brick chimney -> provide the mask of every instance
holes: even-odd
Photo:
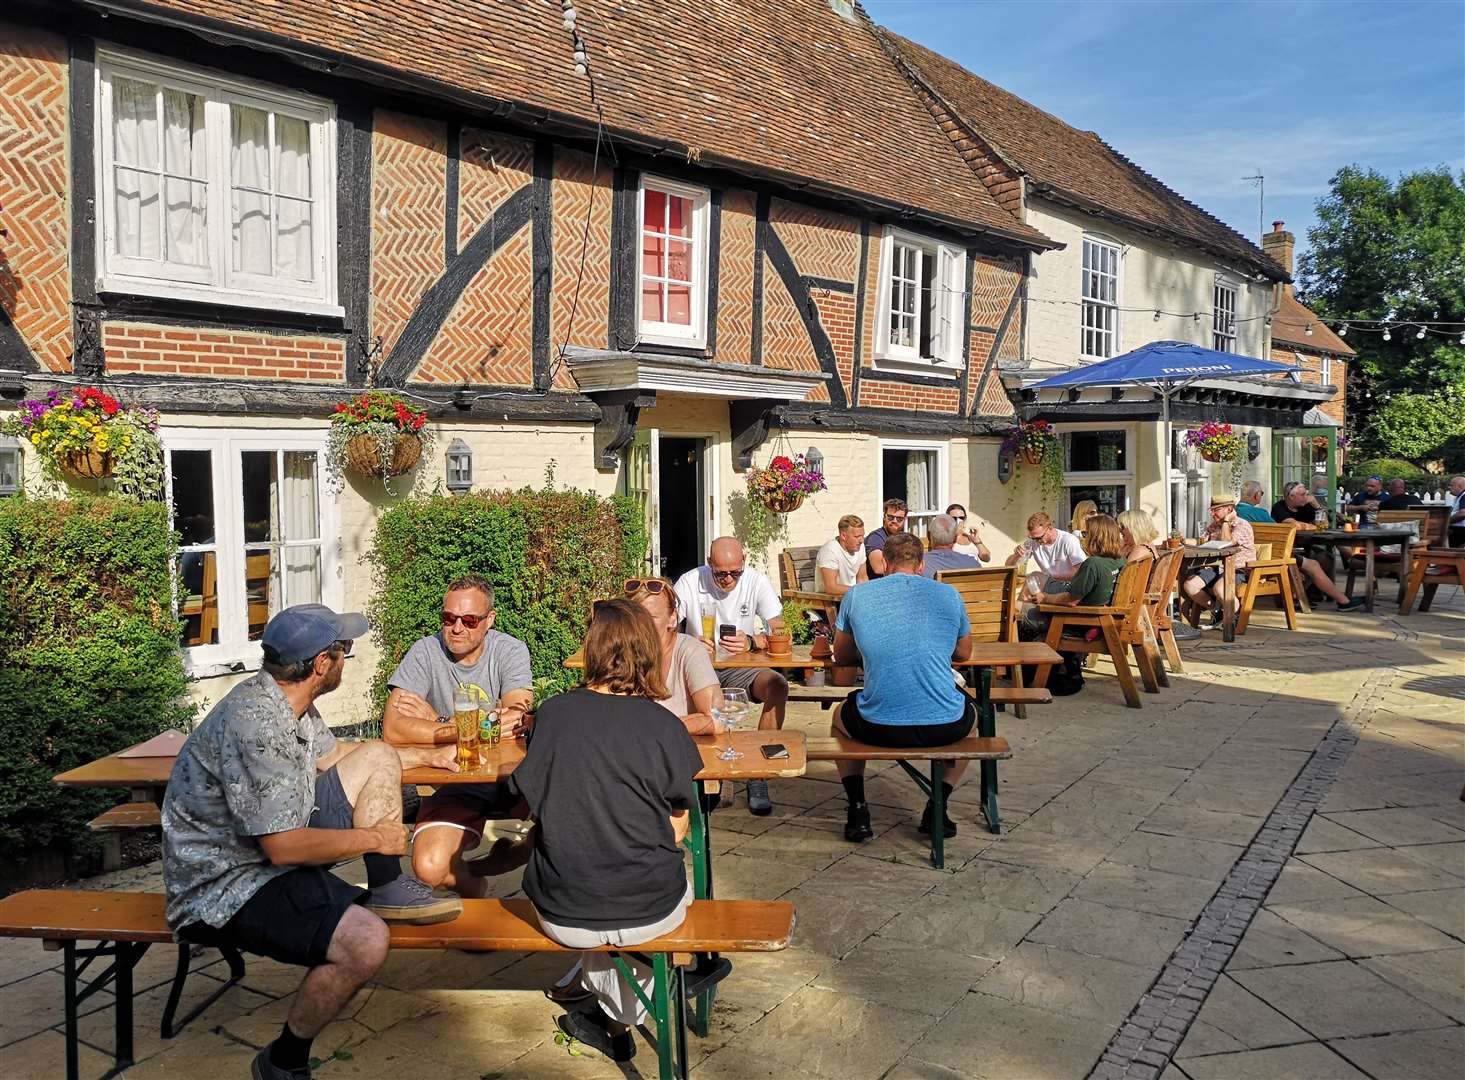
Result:
[[[1262,250],[1281,266],[1290,275],[1293,271],[1295,237],[1293,233],[1283,230],[1284,221],[1277,220],[1272,223],[1272,232],[1262,235],[1261,242]],[[1293,286],[1289,283],[1284,287],[1288,295],[1293,294]]]

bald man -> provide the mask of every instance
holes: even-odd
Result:
[[[713,541],[705,564],[682,575],[675,587],[686,622],[686,633],[702,639],[710,652],[735,653],[766,650],[767,634],[758,630],[760,619],[768,630],[782,630],[782,600],[768,577],[757,569],[747,567],[745,550],[734,537],[720,537]],[[782,728],[789,687],[784,675],[769,668],[718,670],[721,687],[745,689],[750,699],[764,706],[758,727],[764,731]],[[772,811],[767,781],[753,780],[747,786],[749,811],[762,817]],[[713,643],[703,633],[704,618],[711,618]]]

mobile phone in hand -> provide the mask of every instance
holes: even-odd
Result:
[[[737,635],[738,631],[736,626],[732,624],[721,624],[718,629],[718,634],[719,638],[733,638]]]
[[[763,744],[760,748],[761,753],[764,758],[770,760],[787,760],[789,757],[789,752],[786,746],[778,744]]]

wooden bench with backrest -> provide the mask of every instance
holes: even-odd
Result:
[[[1399,525],[1413,523],[1417,524],[1419,535],[1416,539],[1407,533],[1401,534],[1401,542],[1410,544],[1411,557],[1414,551],[1426,549],[1429,545],[1431,514],[1426,508],[1405,510],[1381,510],[1376,513],[1376,526]],[[1402,550],[1389,552],[1378,550],[1374,553],[1374,579],[1392,577],[1400,582],[1400,598],[1402,599],[1406,584]],[[1347,564],[1348,573],[1345,591],[1351,598],[1357,576],[1366,570],[1366,556],[1360,552],[1349,556]]]
[[[1184,667],[1175,636],[1171,603],[1183,564],[1182,553],[1179,549],[1160,549],[1152,560],[1146,588],[1146,597],[1144,614],[1146,635],[1155,643],[1157,654],[1155,662],[1157,680],[1161,686],[1170,686],[1165,667],[1178,674],[1184,674]]]
[[[785,548],[779,558],[781,597],[785,600],[793,600],[820,614],[832,632],[840,601],[840,596],[822,591],[821,584],[815,563],[819,546]]]
[[[952,586],[961,597],[966,608],[973,642],[1014,642],[1018,640],[1017,623],[1020,610],[1020,576],[1017,567],[982,567],[937,571],[936,580]],[[1016,665],[1005,669],[1013,690],[1023,690],[1022,666]],[[1027,699],[1020,692],[1012,702],[1016,717],[1025,718]],[[1007,702],[997,694],[998,688],[993,687],[993,702]]]
[[[923,748],[889,748],[870,745],[846,736],[811,738],[805,742],[808,761],[896,761],[932,802],[931,853],[933,867],[944,868],[944,830],[941,826],[945,813],[945,800],[942,786],[947,762],[961,760],[987,762],[1009,759],[1013,754],[1005,739],[994,736],[970,735],[945,747]],[[983,807],[991,831],[998,832],[999,820],[996,813],[996,791],[994,782],[988,790],[985,783]],[[912,761],[929,761],[929,779],[912,765]]]
[[[1236,628],[1237,635],[1245,633],[1257,600],[1264,597],[1275,597],[1280,601],[1288,630],[1297,630],[1298,624],[1294,608],[1294,572],[1296,568],[1293,552],[1297,531],[1296,522],[1270,524],[1256,523],[1252,526],[1259,553],[1262,543],[1270,546],[1269,556],[1250,562],[1246,568],[1246,580],[1241,588],[1239,610]]]
[[[1039,605],[1039,610],[1052,615],[1045,644],[1057,651],[1107,655],[1113,663],[1127,706],[1140,709],[1142,702],[1125,654],[1132,649],[1146,692],[1157,693],[1159,688],[1155,656],[1145,639],[1145,607],[1152,560],[1141,560],[1125,564],[1118,575],[1111,604],[1100,606]],[[1066,630],[1086,631],[1097,628],[1100,632],[1099,638],[1091,643],[1083,637],[1064,637]],[[1045,687],[1050,668],[1039,668],[1035,684]]]
[[[1465,581],[1465,548],[1452,548],[1436,547],[1413,552],[1411,569],[1404,594],[1400,601],[1400,615],[1410,615],[1415,600],[1422,590],[1423,594],[1420,602],[1420,612],[1428,612],[1437,590],[1441,585],[1453,585],[1460,588]]]
[[[133,967],[151,945],[170,943],[174,940],[164,918],[164,896],[157,893],[102,890],[31,890],[0,899],[0,936],[36,938],[63,953],[67,1080],[78,1076],[78,1009],[83,1000],[111,985],[115,1000],[114,1073],[133,1064]],[[633,949],[651,959],[655,985],[650,999],[642,999],[654,1021],[661,1080],[687,1075],[686,1003],[679,969],[670,959],[677,953],[775,952],[787,948],[795,923],[794,905],[785,901],[696,900],[677,930]],[[543,935],[528,900],[465,899],[463,914],[451,922],[425,926],[390,924],[392,949],[441,949],[518,952],[574,952]],[[110,966],[83,988],[77,985],[86,968],[99,957],[111,958]]]

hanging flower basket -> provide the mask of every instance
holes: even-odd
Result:
[[[93,449],[61,455],[58,459],[59,467],[66,476],[73,479],[103,479],[112,476],[114,466],[111,451],[101,452]]]
[[[1231,459],[1223,455],[1222,451],[1213,447],[1206,446],[1201,448],[1199,451],[1201,457],[1208,462],[1217,463]]]
[[[747,481],[750,498],[755,499],[773,513],[786,514],[797,510],[807,496],[827,488],[822,472],[809,466],[804,455],[795,454],[791,457],[783,455],[775,456],[766,467],[749,470]]]
[[[1032,466],[1040,464],[1043,457],[1042,449],[1024,448],[1020,451],[1020,456],[1023,463]]]
[[[343,471],[349,471],[364,476],[380,477],[384,483],[413,469],[420,459],[427,433],[424,429],[427,416],[426,411],[412,407],[397,395],[372,389],[334,407],[327,442],[326,464],[329,486],[339,491]]]
[[[1051,502],[1062,494],[1065,462],[1062,441],[1050,423],[1044,420],[1020,421],[1007,432],[1000,448],[1001,453],[1015,458],[1026,467],[1040,467],[1040,484],[1044,497]]]
[[[345,463],[352,471],[365,475],[397,476],[405,474],[415,466],[420,458],[422,447],[421,440],[415,435],[399,433],[392,438],[390,458],[386,460],[376,437],[370,434],[354,435],[347,439],[345,445]]]
[[[1214,463],[1229,462],[1231,486],[1235,492],[1239,492],[1248,458],[1245,437],[1233,429],[1232,425],[1218,422],[1207,422],[1199,427],[1187,430],[1184,435],[1185,444],[1195,449],[1204,460]]]

